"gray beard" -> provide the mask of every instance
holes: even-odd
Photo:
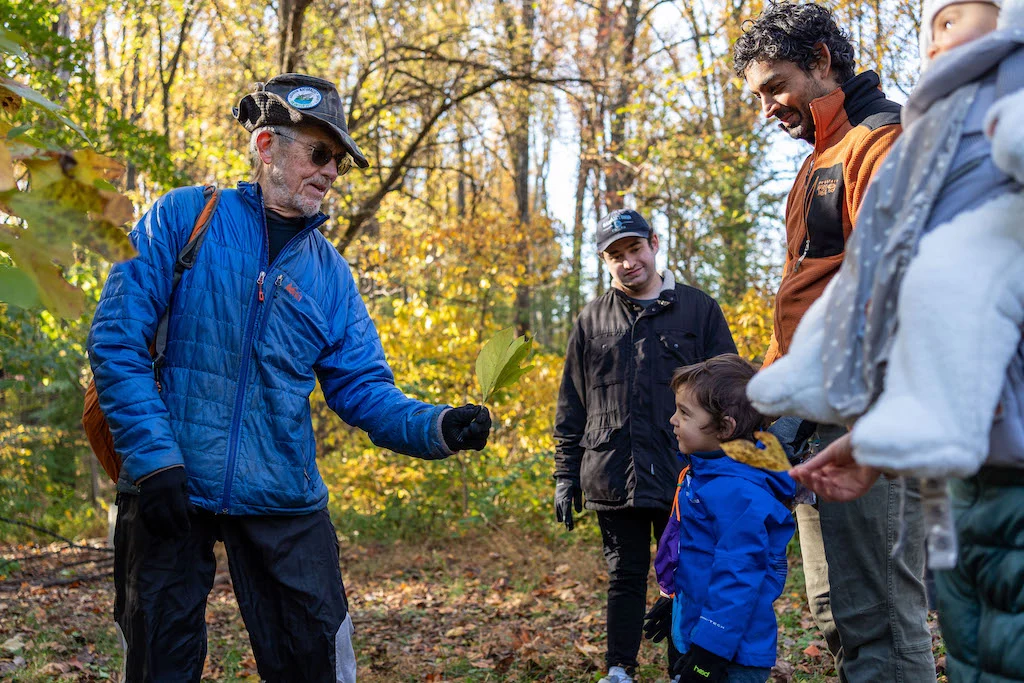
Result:
[[[322,200],[317,200],[306,197],[300,193],[288,194],[284,171],[280,168],[270,167],[268,177],[271,185],[281,192],[280,204],[285,208],[292,209],[299,212],[304,217],[313,217],[319,213],[322,205]]]

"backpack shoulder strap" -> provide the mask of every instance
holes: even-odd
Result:
[[[681,513],[679,509],[679,498],[680,490],[684,484],[686,476],[691,466],[686,466],[681,471],[678,477],[676,494],[673,499],[673,503],[671,511],[671,515],[675,517],[677,521],[681,521]]]
[[[188,241],[179,253],[175,266],[172,287],[172,292],[177,285],[183,272],[193,266],[202,242],[208,230],[210,222],[219,202],[221,190],[213,185],[204,186],[204,196],[206,202],[194,225]]]
[[[159,385],[159,371],[164,361],[164,355],[167,344],[167,333],[170,311],[175,291],[185,270],[190,269],[194,264],[200,247],[205,237],[220,199],[221,191],[214,185],[208,185],[204,187],[203,194],[206,201],[204,206],[197,218],[187,242],[178,254],[173,271],[171,295],[166,308],[158,323],[153,343],[153,368]]]

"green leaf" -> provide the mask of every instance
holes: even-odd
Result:
[[[507,352],[515,337],[513,328],[510,327],[500,331],[485,344],[481,350],[476,361],[476,374],[484,404],[489,398],[495,383],[503,368]]]
[[[35,90],[29,87],[7,78],[0,78],[0,86],[35,105],[52,113],[57,113],[63,111],[63,107],[58,104],[53,102]]]
[[[27,60],[28,56],[22,46],[26,44],[27,41],[19,35],[10,31],[0,28],[0,53],[4,53],[19,57]]]
[[[50,257],[68,265],[73,261],[71,242],[77,243],[99,254],[112,263],[133,257],[136,252],[126,233],[112,221],[104,218],[104,210],[111,205],[99,191],[67,178],[38,190],[12,193],[3,198],[14,214],[26,220],[29,232],[38,240],[48,245]],[[116,212],[115,218],[122,218],[124,212]],[[98,220],[90,219],[89,212],[96,216]]]
[[[521,365],[526,359],[532,347],[532,340],[526,340],[525,337],[521,337],[514,342],[511,348],[515,349],[495,382],[495,391],[512,385],[527,371],[532,369],[532,365],[522,369]],[[520,342],[517,346],[516,342]]]
[[[482,396],[482,402],[486,404],[497,391],[512,386],[534,366],[521,367],[522,362],[528,357],[533,341],[523,336],[515,337],[513,328],[509,327],[499,332],[484,345],[479,354],[476,363],[476,373]]]
[[[61,269],[53,263],[46,246],[40,243],[31,236],[23,232],[18,239],[4,240],[1,248],[11,255],[15,263],[15,267],[29,277],[35,285],[40,301],[52,314],[67,319],[79,319],[85,310],[84,294],[64,279]]]
[[[8,131],[6,137],[9,141],[19,137],[34,127],[34,124],[24,124],[15,127]]]
[[[14,305],[24,309],[33,308],[41,303],[38,291],[32,279],[29,275],[17,268],[0,265],[0,301]]]
[[[0,78],[0,91],[5,90],[17,96],[42,109],[51,116],[62,122],[77,133],[88,142],[88,138],[82,129],[63,114],[64,109],[33,89],[17,82],[6,78]]]

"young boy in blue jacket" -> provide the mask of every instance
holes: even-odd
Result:
[[[664,598],[648,614],[647,637],[663,636],[671,629],[671,637],[682,656],[673,670],[677,683],[765,683],[776,660],[777,627],[773,603],[783,590],[787,571],[786,548],[796,529],[788,505],[797,488],[788,473],[763,470],[730,459],[721,448],[723,442],[739,439],[755,441],[754,432],[766,429],[767,419],[753,408],[746,396],[746,385],[756,370],[736,354],[727,354],[676,370],[671,382],[677,409],[671,421],[681,455],[690,462],[681,477],[673,513],[660,543],[655,565]]]

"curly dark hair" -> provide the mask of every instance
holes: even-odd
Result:
[[[712,418],[711,426],[716,432],[728,426],[724,417],[732,417],[737,424],[729,439],[754,439],[753,432],[767,429],[768,419],[753,407],[746,395],[746,385],[757,371],[750,363],[736,354],[722,354],[699,363],[679,368],[675,371],[670,382],[671,389],[674,393],[684,386],[688,387],[696,401]]]
[[[811,3],[802,4],[772,1],[756,19],[744,23],[744,32],[735,43],[733,50],[735,72],[742,79],[749,64],[756,61],[788,61],[796,64],[808,74],[820,55],[815,45],[821,43],[828,47],[831,57],[831,67],[840,84],[855,76],[854,49],[848,33],[837,25],[832,11],[826,7]]]

